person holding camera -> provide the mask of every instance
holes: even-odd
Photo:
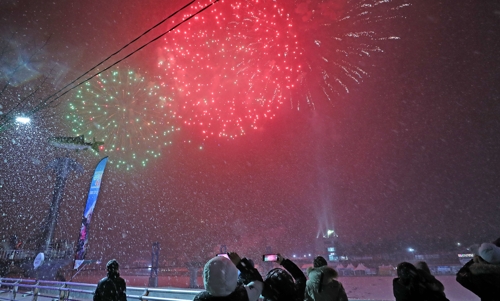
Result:
[[[290,260],[285,258],[279,254],[275,254],[271,255],[264,255],[264,261],[270,261],[266,260],[266,256],[273,257],[274,261],[278,262],[284,269],[280,268],[275,268],[269,271],[266,276],[264,282],[264,289],[261,295],[264,297],[264,301],[303,301],[305,292],[306,282],[307,280],[304,274],[297,265]]]
[[[238,285],[246,285],[253,281],[253,276],[246,273],[239,273],[238,278],[238,282],[237,280]],[[249,259],[245,259],[248,261],[248,265],[252,268],[255,268],[255,264],[254,264],[253,260]]]
[[[217,256],[211,259],[204,265],[203,276],[205,290],[196,295],[193,301],[257,301],[262,293],[263,287],[263,282],[262,277],[257,270],[250,263],[247,258],[240,258],[238,254],[234,252],[229,252],[228,257],[222,256]],[[238,269],[250,283],[243,285],[238,285]]]

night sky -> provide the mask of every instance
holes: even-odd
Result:
[[[135,104],[127,101],[95,111],[93,106],[75,99],[78,88],[35,114],[31,125],[11,127],[0,133],[0,224],[1,241],[15,233],[29,248],[41,227],[51,201],[54,176],[44,165],[67,151],[47,145],[47,137],[84,135],[107,143],[98,156],[90,150],[68,154],[84,166],[85,174],[70,176],[60,214],[57,238],[76,241],[92,170],[102,156],[109,155],[112,164],[108,165],[90,229],[89,258],[114,256],[121,260],[148,258],[152,242],[159,241],[165,255],[198,258],[211,257],[221,243],[243,254],[262,254],[267,246],[288,256],[312,252],[314,239],[322,229],[333,227],[344,244],[401,242],[401,246],[421,248],[435,241],[469,244],[492,240],[500,236],[500,90],[500,4],[493,0],[475,1],[394,0],[386,4],[365,9],[370,16],[341,20],[362,3],[376,3],[372,1],[323,0],[251,3],[252,10],[232,7],[230,1],[224,0],[211,8],[229,19],[239,17],[240,24],[217,19],[210,9],[200,14],[208,23],[187,23],[118,64],[119,72],[135,71],[134,78],[147,78],[145,84],[131,87],[137,95]],[[4,115],[46,75],[49,83],[31,99],[26,108],[55,92],[186,3],[181,1],[69,1],[33,2],[3,1],[0,5],[0,32],[3,52],[0,56],[0,79],[3,87],[7,77],[10,83],[0,96]],[[175,17],[138,41],[140,46],[165,31],[181,17]],[[90,80],[93,91],[107,87],[120,90],[121,86]],[[343,34],[364,31],[373,37],[335,39]],[[136,114],[154,121],[148,127],[130,122]],[[116,130],[99,130],[109,119],[118,121]],[[132,168],[116,167],[120,159]],[[69,110],[70,102],[81,106],[75,111]],[[91,98],[91,93],[82,89],[84,97]],[[20,63],[23,70],[12,73]],[[259,24],[267,18],[274,23]],[[130,109],[125,115],[118,108]]]

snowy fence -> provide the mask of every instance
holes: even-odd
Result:
[[[71,301],[84,300],[92,300],[96,284],[90,284],[70,282],[64,282],[37,280],[22,279],[0,278],[0,300],[34,301],[51,300]],[[190,289],[167,289],[151,288],[127,287],[127,300],[162,301],[191,301],[200,290]]]

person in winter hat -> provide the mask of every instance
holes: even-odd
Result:
[[[193,301],[257,301],[262,292],[263,288],[262,276],[259,273],[249,262],[246,258],[241,259],[236,252],[228,253],[229,259],[223,256],[217,256],[211,259],[204,265],[203,276],[205,290],[196,295]],[[247,285],[238,284],[238,269],[245,278],[250,281]]]
[[[106,266],[107,270],[107,276],[99,281],[96,288],[93,299],[95,301],[127,301],[126,292],[126,284],[124,279],[120,277],[119,270],[119,264],[114,258],[108,262]]]
[[[348,299],[345,290],[340,282],[337,280],[338,274],[336,270],[332,268],[325,265],[324,265],[310,269],[309,274],[309,280],[307,280],[306,284],[305,301],[347,301]]]
[[[310,272],[314,269],[317,268],[324,266],[328,266],[326,265],[328,264],[325,258],[321,256],[316,256],[313,261],[313,266],[306,269],[307,276],[309,277]]]
[[[328,265],[327,264],[327,262],[325,258],[321,256],[318,256],[314,258],[313,263],[313,267],[316,268],[320,267]]]
[[[478,250],[478,255],[476,255],[459,270],[456,276],[456,281],[469,290],[481,298],[481,301],[500,300],[500,263],[498,260],[498,249],[500,246],[500,238],[490,243],[483,243]]]
[[[278,253],[278,263],[285,268],[283,269],[279,268],[275,268],[269,271],[266,276],[264,282],[264,289],[261,295],[264,297],[264,301],[303,301],[304,297],[306,281],[307,280],[304,274],[297,265],[290,260],[285,258]]]
[[[491,264],[500,264],[500,247],[497,246],[493,243],[482,243],[478,250],[478,255],[487,262]]]

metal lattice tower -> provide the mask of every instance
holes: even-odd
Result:
[[[38,251],[47,253],[49,250],[58,220],[59,209],[68,177],[71,171],[75,171],[79,173],[83,173],[83,169],[82,165],[67,156],[56,158],[47,165],[46,169],[53,169],[56,174],[56,181],[53,192],[53,198],[47,219],[46,219],[42,236],[44,241]]]
[[[149,281],[149,287],[158,287],[158,278],[159,260],[159,256],[160,246],[159,242],[154,242],[152,245],[152,254],[151,271]]]

